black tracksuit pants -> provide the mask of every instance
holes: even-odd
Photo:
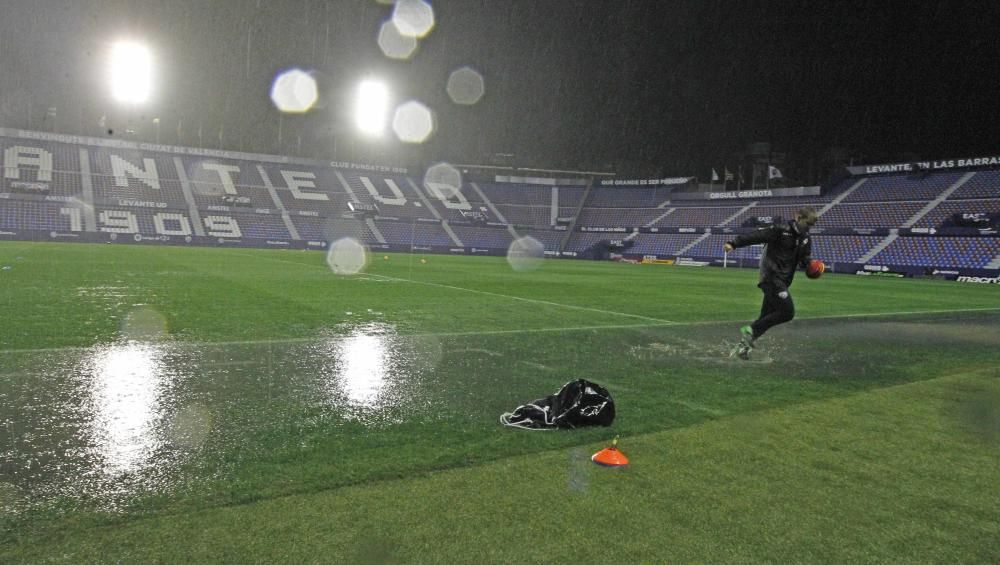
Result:
[[[794,305],[790,292],[785,299],[779,296],[780,290],[768,285],[762,285],[761,288],[764,293],[760,316],[751,326],[754,338],[758,338],[773,326],[793,320],[795,312]]]

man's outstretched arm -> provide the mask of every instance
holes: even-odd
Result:
[[[775,235],[774,227],[761,229],[746,235],[738,236],[729,242],[725,243],[724,248],[727,253],[735,249],[756,244],[763,244],[773,242]]]

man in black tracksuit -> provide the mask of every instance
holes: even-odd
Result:
[[[817,221],[817,213],[812,207],[799,209],[794,220],[782,225],[774,225],[743,236],[738,236],[723,247],[728,252],[741,247],[764,243],[765,248],[760,261],[760,280],[758,287],[765,293],[759,318],[750,325],[741,327],[741,341],[736,351],[741,359],[748,360],[755,341],[773,326],[792,320],[794,316],[794,305],[789,290],[797,266],[806,267],[811,259],[811,246],[809,230]]]

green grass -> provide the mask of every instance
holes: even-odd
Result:
[[[0,561],[395,561],[416,562],[605,561],[997,561],[999,454],[1000,301],[995,286],[838,276],[798,280],[793,287],[799,318],[765,335],[750,364],[727,357],[738,328],[760,309],[755,272],[549,260],[538,271],[514,272],[499,258],[395,255],[374,257],[364,276],[336,277],[314,252],[3,243],[1,247],[0,318],[9,322],[0,336],[0,399],[4,407],[0,437]],[[607,385],[620,412],[613,428],[537,433],[502,428],[498,415],[580,376]],[[588,455],[619,433],[631,468],[612,472],[589,463]]]

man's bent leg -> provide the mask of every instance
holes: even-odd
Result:
[[[757,339],[773,326],[790,321],[794,318],[794,304],[791,295],[786,292],[786,297],[782,299],[778,291],[769,289],[765,291],[761,314],[760,318],[751,324],[753,332],[754,338]]]

